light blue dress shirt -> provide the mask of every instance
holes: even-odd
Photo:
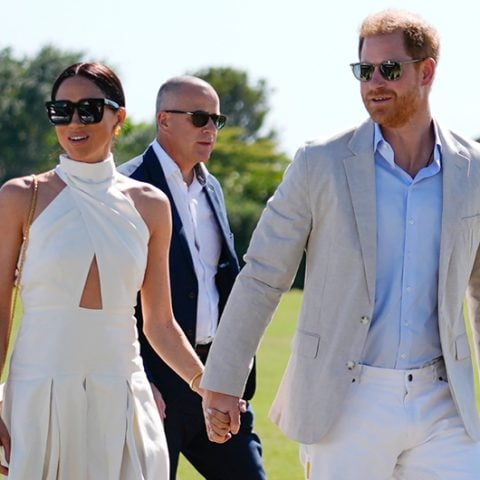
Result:
[[[379,127],[375,124],[374,146],[376,186],[377,243],[376,295],[374,312],[368,335],[362,363],[378,367],[396,369],[408,369],[420,367],[442,355],[438,327],[437,295],[443,195],[442,183],[441,148],[436,130],[433,162],[421,169],[414,178],[395,164],[393,150],[383,137]]]

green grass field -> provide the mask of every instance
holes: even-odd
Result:
[[[302,291],[294,290],[284,296],[274,319],[268,328],[257,355],[257,389],[252,403],[256,416],[256,430],[262,441],[264,462],[268,478],[275,480],[300,480],[304,478],[302,468],[299,461],[297,444],[285,437],[269,419],[267,415],[286,365],[290,352],[290,343],[293,335],[300,306]],[[178,480],[200,480],[204,478],[182,457],[177,476]]]

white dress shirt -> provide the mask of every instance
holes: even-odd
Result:
[[[218,309],[219,296],[215,281],[221,249],[221,235],[218,224],[203,188],[195,175],[191,184],[187,185],[177,164],[170,158],[157,141],[153,141],[152,146],[159,160],[165,174],[166,180],[184,228],[193,262],[198,284],[196,335],[196,344],[202,344],[211,342],[216,332],[219,314]],[[209,172],[202,163],[202,167],[206,178]],[[175,271],[169,273],[175,276]]]

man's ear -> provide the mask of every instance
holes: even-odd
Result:
[[[421,66],[422,76],[422,84],[425,85],[431,84],[433,81],[436,69],[436,61],[432,58],[429,57],[424,60],[423,61]]]
[[[168,128],[169,123],[168,120],[168,116],[167,112],[161,111],[159,112],[158,112],[156,117],[157,121],[158,129],[167,128]]]

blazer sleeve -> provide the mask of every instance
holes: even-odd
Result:
[[[302,147],[298,152],[273,197],[269,200],[252,237],[245,259],[246,264],[237,278],[223,313],[208,359],[205,373],[202,380],[202,387],[215,391],[241,396],[249,371],[250,362],[258,347],[260,340],[278,305],[282,294],[290,288],[301,260],[311,230],[312,218],[309,199],[308,168],[306,149]]]
[[[472,360],[476,370],[480,375],[480,246],[477,251],[475,260],[469,281],[466,297],[466,302],[468,313],[468,319],[473,341],[471,343],[473,350]]]

